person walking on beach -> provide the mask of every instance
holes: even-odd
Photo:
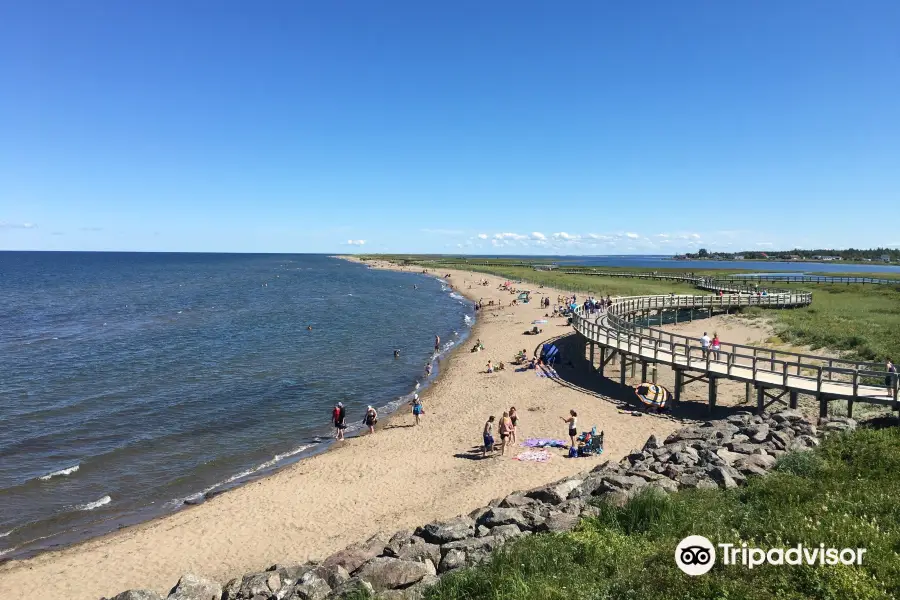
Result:
[[[505,455],[505,451],[512,432],[513,426],[508,412],[504,412],[498,424],[498,429],[501,440],[501,447],[500,449],[501,455]]]
[[[509,408],[509,416],[512,424],[512,428],[510,438],[510,443],[513,444],[517,443],[517,424],[518,420],[516,408],[514,406]]]
[[[897,377],[897,370],[890,358],[887,358],[886,363],[886,368],[887,374],[885,378],[885,383],[887,396],[890,397],[893,395],[893,390],[895,386]]]
[[[567,417],[560,417],[564,422],[568,424],[568,434],[570,438],[571,443],[571,447],[576,447],[577,427],[577,412],[574,410],[570,410],[568,419]]]
[[[712,351],[714,355],[716,361],[718,361],[720,357],[720,341],[718,337],[717,333],[714,332],[713,338],[711,342]]]
[[[415,419],[415,425],[419,426],[420,422],[420,415],[424,413],[423,406],[418,394],[414,394],[412,402],[410,403],[412,407],[412,411]]]
[[[492,414],[486,422],[483,429],[483,437],[482,458],[485,458],[488,452],[494,452],[494,445],[495,441],[493,435],[493,425],[495,418]]]
[[[704,359],[708,358],[709,350],[710,345],[711,341],[707,333],[708,332],[704,332],[700,339],[702,350],[703,357]]]
[[[377,422],[377,411],[369,404],[363,422],[369,429],[369,434],[374,434],[375,430],[375,425]]]
[[[333,424],[335,428],[335,436],[338,441],[344,440],[344,429],[346,429],[345,420],[345,410],[342,402],[338,402],[333,411]]]
[[[435,353],[438,353],[440,349],[440,337],[437,335],[435,335],[435,340],[434,349]]]

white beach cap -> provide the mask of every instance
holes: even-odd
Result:
[[[419,399],[419,395],[417,394],[418,393],[414,394],[414,399],[418,400]]]
[[[339,407],[343,407],[343,403],[342,402],[338,402],[337,405]]]

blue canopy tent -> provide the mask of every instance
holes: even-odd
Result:
[[[541,353],[540,357],[542,361],[546,364],[551,365],[559,359],[559,349],[555,345],[551,344],[544,344]]]

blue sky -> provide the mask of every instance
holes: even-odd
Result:
[[[900,35],[900,3],[893,1],[694,2],[362,1],[313,2],[33,0],[0,3],[0,249],[324,252],[353,251],[582,254],[673,253],[705,247],[715,250],[900,245]]]

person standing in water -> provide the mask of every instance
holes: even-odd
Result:
[[[437,335],[435,335],[435,340],[434,349],[435,353],[438,353],[440,349],[440,337]]]
[[[363,422],[369,429],[369,434],[374,434],[375,430],[375,425],[377,422],[377,411],[369,404]]]
[[[333,422],[335,429],[335,436],[338,441],[344,440],[344,429],[346,428],[345,421],[345,410],[342,402],[338,402],[333,411]]]
[[[577,414],[575,410],[570,410],[568,418],[564,417],[560,417],[564,422],[568,424],[568,434],[570,438],[572,448],[576,446],[577,428]]]

